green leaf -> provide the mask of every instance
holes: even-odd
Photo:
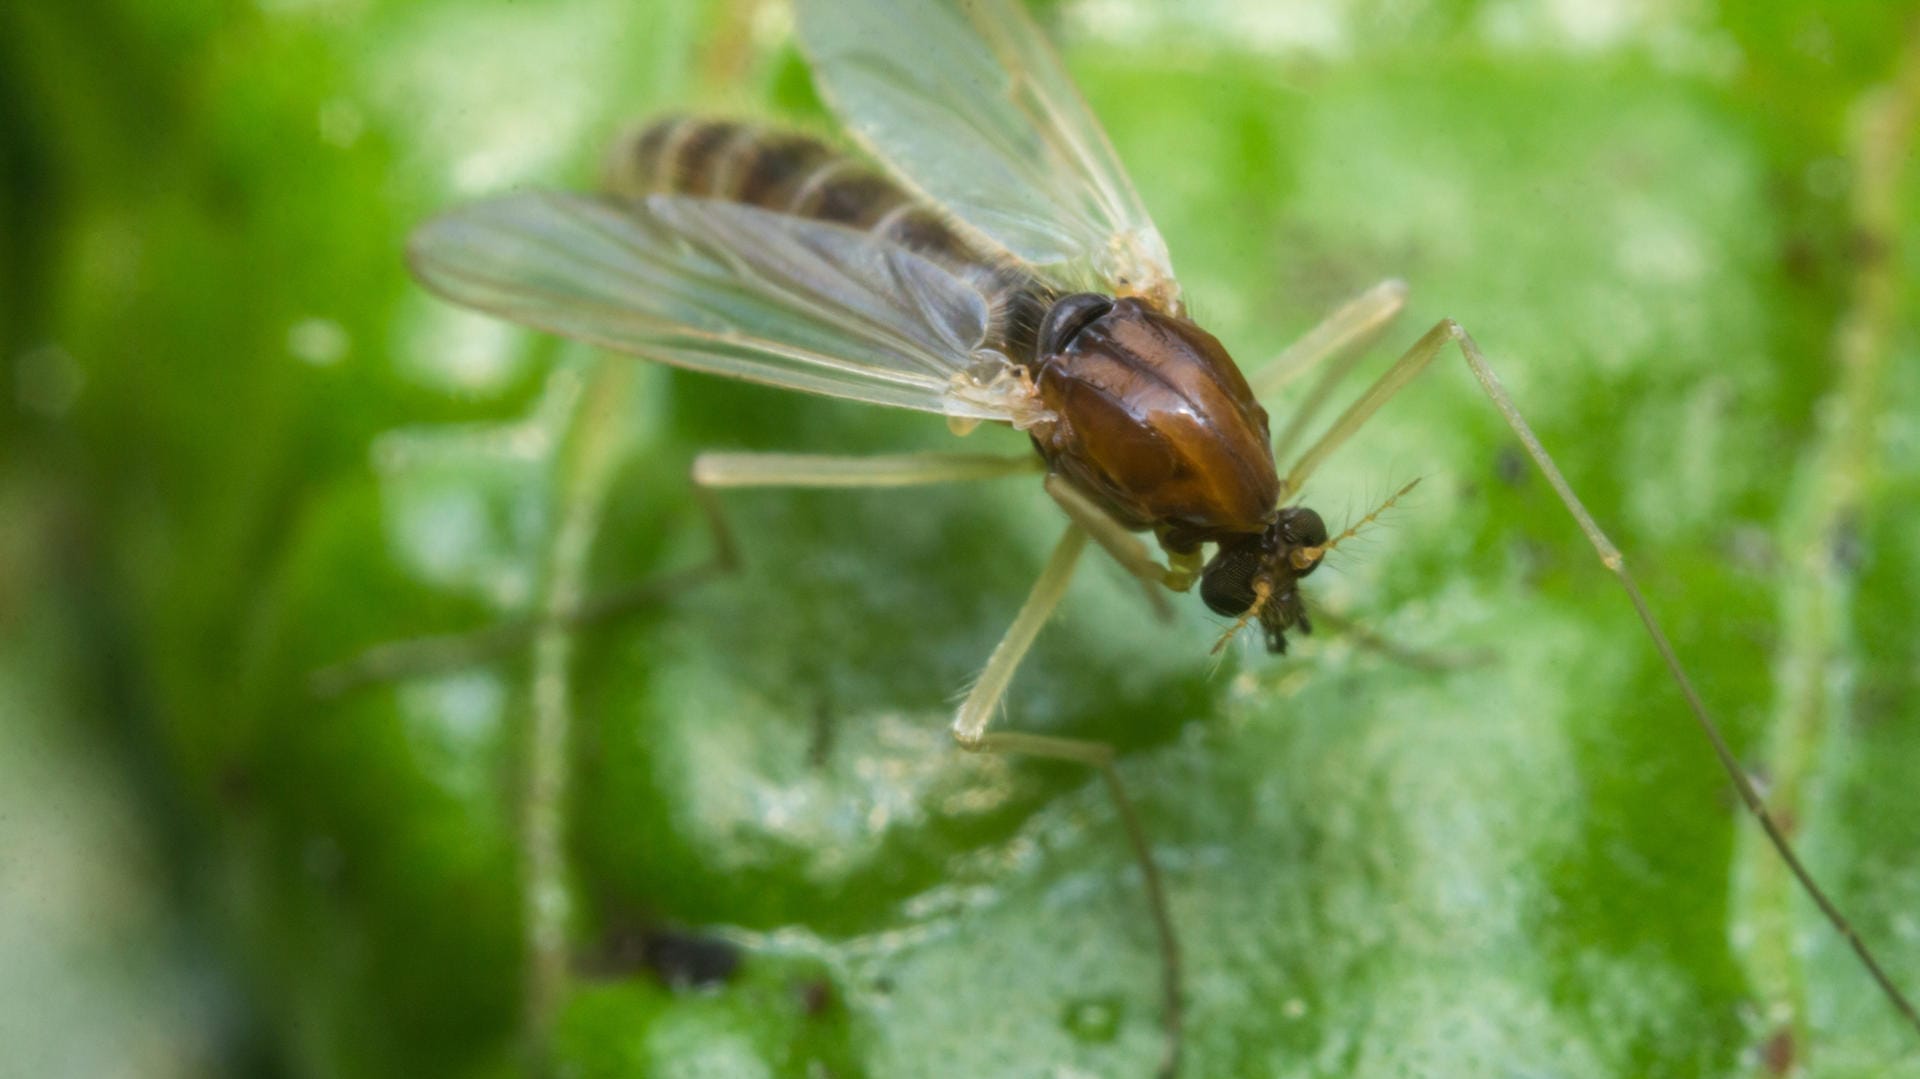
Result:
[[[317,1075],[518,1074],[531,1053],[574,1075],[1147,1075],[1161,1050],[1157,949],[1139,874],[1099,779],[1073,767],[961,755],[945,733],[951,705],[1009,622],[1062,523],[1031,480],[898,492],[741,492],[726,499],[746,565],[590,626],[521,632],[541,615],[704,564],[712,546],[685,477],[702,448],[875,452],[956,445],[938,422],[609,360],[443,306],[408,281],[399,258],[407,228],[441,207],[518,184],[583,185],[622,122],[669,108],[746,109],[823,123],[776,4],[277,0],[249,7],[105,0],[0,12],[8,228],[0,341],[15,370],[4,438],[24,500],[65,485],[82,569],[53,593],[105,611],[81,627],[151,815],[178,841],[174,873],[273,1060]],[[1819,876],[1904,987],[1920,989],[1920,824],[1905,780],[1920,770],[1916,406],[1920,169],[1873,163],[1879,86],[1920,63],[1891,10],[1354,2],[1306,8],[1129,0],[1047,7],[1074,69],[1165,231],[1196,313],[1251,368],[1361,288],[1400,276],[1414,298],[1367,371],[1444,315],[1469,327],[1574,487],[1623,549],[1690,672]],[[1446,355],[1333,459],[1304,495],[1333,522],[1359,518],[1413,477],[1423,484],[1311,579],[1311,600],[1404,647],[1473,660],[1433,671],[1324,631],[1281,658],[1206,655],[1218,625],[1192,598],[1164,625],[1111,566],[1083,572],[1013,686],[1005,728],[1111,741],[1163,871],[1186,958],[1187,1075],[1920,1076],[1920,1046],[1746,820],[1628,604],[1456,356]],[[499,628],[472,661],[318,696],[312,675],[382,646]],[[983,430],[964,448],[1020,451],[1020,436]],[[1884,180],[1891,219],[1877,222],[1859,200]],[[45,661],[4,635],[5,671]]]

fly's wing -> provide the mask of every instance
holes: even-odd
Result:
[[[659,195],[639,204],[564,193],[539,192],[506,196],[453,211],[418,228],[409,242],[409,261],[421,282],[457,303],[552,332],[653,360],[754,382],[877,404],[1029,426],[1047,415],[1006,358],[983,347],[989,324],[989,305],[975,287],[928,260],[865,232],[717,200]]]
[[[899,176],[984,235],[1070,289],[1104,285],[1104,291],[1143,295],[1175,310],[1179,295],[1163,242],[1108,141],[1054,50],[1017,0],[796,0],[797,28],[822,92],[846,126]]]

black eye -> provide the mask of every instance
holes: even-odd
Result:
[[[1302,507],[1283,510],[1277,523],[1281,539],[1291,546],[1316,547],[1326,544],[1328,537],[1328,532],[1323,520],[1316,511]]]
[[[1239,547],[1223,548],[1204,568],[1200,583],[1201,598],[1214,613],[1228,617],[1237,617],[1245,613],[1256,600],[1252,580],[1263,559],[1257,543]]]
[[[1111,298],[1091,293],[1080,293],[1066,296],[1055,302],[1042,321],[1038,337],[1038,348],[1040,356],[1056,355],[1064,351],[1081,331],[1112,309],[1114,302]]]

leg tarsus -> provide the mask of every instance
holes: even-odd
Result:
[[[1343,304],[1275,358],[1252,372],[1249,381],[1256,398],[1265,398],[1303,377],[1318,365],[1336,356],[1357,356],[1403,308],[1408,291],[1407,283],[1397,279],[1388,279],[1377,284]]]
[[[1363,426],[1382,405],[1426,368],[1448,341],[1456,339],[1460,328],[1450,320],[1444,320],[1433,327],[1362,393],[1297,460],[1283,479],[1283,498],[1290,497],[1299,491],[1322,462]]]
[[[1153,922],[1162,970],[1162,1016],[1165,1046],[1155,1074],[1163,1079],[1172,1079],[1178,1072],[1184,1037],[1183,960],[1168,903],[1164,881],[1136,810],[1116,767],[1113,746],[1094,741],[1012,732],[983,733],[971,742],[959,739],[961,747],[970,751],[1016,754],[1081,763],[1098,770],[1117,810],[1132,853],[1139,866]]]
[[[1131,802],[1114,767],[1114,750],[1107,744],[1053,736],[987,731],[1015,670],[1062,597],[1089,536],[1078,524],[1069,524],[1010,627],[996,647],[981,674],[957,712],[950,731],[961,748],[973,752],[1014,753],[1081,763],[1099,769],[1114,798],[1147,888],[1162,959],[1167,1045],[1158,1074],[1171,1077],[1176,1069],[1181,1045],[1180,953],[1166,902],[1163,884]]]
[[[634,582],[584,599],[574,606],[546,616],[520,616],[472,631],[387,642],[370,647],[352,658],[314,670],[308,677],[309,692],[320,700],[335,700],[371,685],[448,672],[506,656],[529,645],[542,628],[550,625],[573,631],[608,622],[739,570],[742,563],[732,531],[714,494],[696,487],[695,496],[712,534],[713,552],[705,562]]]
[[[1669,674],[1679,688],[1687,708],[1740,797],[1796,880],[1836,931],[1844,938],[1882,993],[1916,1031],[1920,1031],[1920,1013],[1894,983],[1856,931],[1804,865],[1714,721],[1628,569],[1624,557],[1581,502],[1514,403],[1471,335],[1454,319],[1441,319],[1394,364],[1368,388],[1295,463],[1282,483],[1287,496],[1297,492],[1323,460],[1365,423],[1375,411],[1429,365],[1450,341],[1457,346],[1475,378],[1589,542],[1599,560],[1622,587]]]
[[[1162,564],[1150,554],[1144,543],[1122,523],[1056,473],[1047,475],[1042,486],[1074,523],[1092,538],[1129,573],[1143,581],[1164,586],[1177,591],[1184,591],[1192,584],[1186,561],[1174,567]]]
[[[863,457],[791,454],[703,453],[696,457],[691,469],[694,497],[713,535],[714,551],[707,563],[642,581],[588,599],[556,615],[519,617],[470,632],[377,644],[354,658],[313,671],[309,678],[309,690],[320,699],[335,699],[369,685],[455,669],[507,655],[529,643],[544,624],[576,629],[614,618],[716,577],[736,572],[745,563],[717,492],[719,488],[775,486],[829,488],[914,486],[1036,472],[1043,466],[1036,455],[921,453]]]
[[[1794,877],[1849,946],[1884,995],[1916,1031],[1920,1031],[1920,1012],[1894,983],[1846,917],[1814,879],[1759,794],[1749,774],[1731,750],[1628,569],[1624,557],[1581,502],[1514,403],[1473,338],[1456,322],[1448,318],[1437,327],[1458,345],[1472,373],[1586,537],[1603,564],[1623,588],[1665,666],[1679,688],[1689,710],[1740,797]]]
[[[692,489],[695,500],[707,522],[715,547],[711,565],[721,574],[737,572],[744,568],[745,563],[731,525],[727,519],[723,503],[715,490],[695,484]]]
[[[1489,649],[1476,649],[1465,651],[1438,652],[1407,645],[1371,629],[1360,622],[1320,604],[1313,607],[1313,615],[1319,626],[1352,639],[1356,646],[1410,668],[1431,673],[1442,673],[1486,664],[1495,657]]]
[[[1142,542],[1121,524],[1056,474],[1048,474],[1042,486],[1075,524],[1085,531],[1124,569],[1140,582],[1145,598],[1157,621],[1170,624],[1176,615],[1162,588],[1184,591],[1191,586],[1191,576],[1183,577],[1183,564],[1178,562],[1172,567],[1162,565],[1153,559]]]
[[[933,452],[865,456],[768,453],[707,452],[697,455],[691,469],[694,484],[703,488],[742,487],[826,488],[905,487],[992,478],[1039,471],[1045,466],[1035,453],[1013,455]]]
[[[1200,550],[1197,546],[1194,550],[1183,553],[1171,552],[1168,557],[1168,565],[1165,578],[1161,583],[1168,589],[1183,593],[1189,591],[1201,575],[1205,562]]]
[[[953,736],[964,748],[979,746],[1017,667],[1064,594],[1088,537],[1077,525],[1069,525],[1011,626],[992,652],[984,668],[957,711],[952,727]]]

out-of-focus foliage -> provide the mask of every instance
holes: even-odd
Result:
[[[572,585],[591,595],[701,562],[709,544],[684,481],[691,454],[709,446],[855,452],[949,444],[940,423],[614,362],[442,306],[407,281],[399,256],[408,225],[460,200],[522,184],[584,184],[621,123],[670,106],[752,111],[824,126],[778,6],[734,1],[92,0],[0,6],[0,551],[1,1040],[44,1074],[150,1074],[218,1067],[341,1076],[514,1074],[528,1045],[525,763],[537,730],[568,729],[560,814],[569,984],[543,996],[559,1075],[1141,1075],[1158,1054],[1156,956],[1138,879],[1101,786],[1077,770],[963,756],[945,738],[946,708],[1008,621],[1060,524],[1033,482],[897,493],[745,494],[730,499],[747,569],[573,635],[322,701],[309,675],[379,644],[523,618]],[[1861,229],[1859,124],[1912,32],[1895,5],[1084,1],[1044,9],[1167,235],[1198,315],[1251,366],[1375,279],[1406,277],[1415,301],[1390,345],[1451,314],[1473,329],[1574,484],[1621,541],[1740,753],[1772,782],[1803,849],[1904,985],[1920,988],[1920,634],[1920,394],[1915,327],[1920,169],[1905,169],[1892,230]],[[1190,1075],[1920,1075],[1915,1041],[1755,838],[1622,599],[1451,355],[1385,411],[1307,491],[1332,521],[1359,515],[1415,475],[1419,491],[1313,580],[1315,599],[1406,646],[1490,658],[1434,673],[1324,633],[1285,659],[1205,657],[1215,627],[1193,601],[1163,626],[1114,570],[1085,572],[1014,687],[1008,726],[1111,739],[1145,815],[1187,951]],[[1904,307],[1848,394],[1837,334],[1873,274]]]

